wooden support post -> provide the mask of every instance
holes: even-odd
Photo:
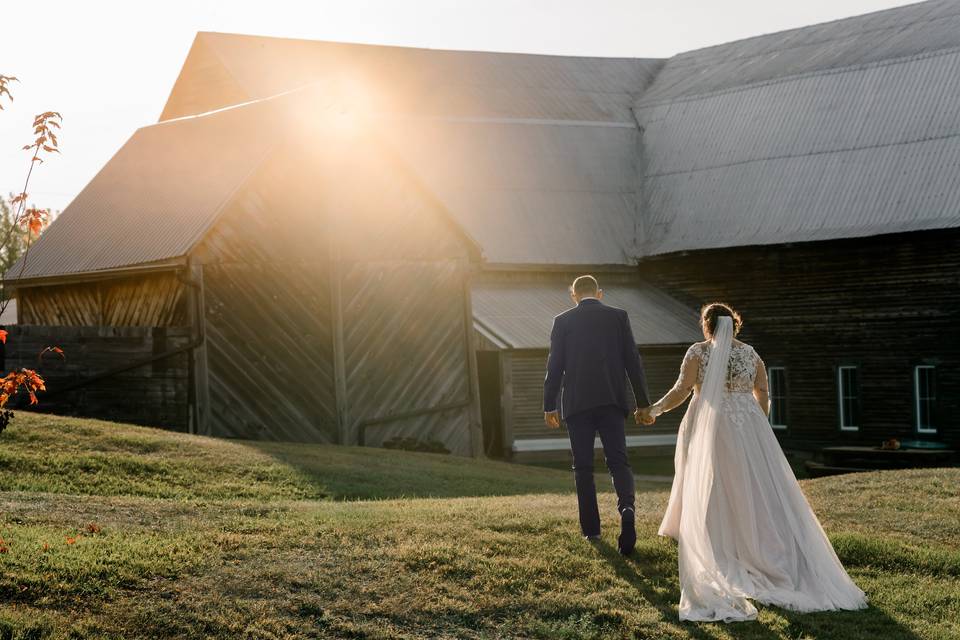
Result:
[[[465,340],[467,352],[468,383],[471,400],[468,410],[471,450],[471,455],[476,458],[485,457],[483,437],[483,428],[480,410],[480,398],[477,356],[477,347],[474,335],[469,263],[465,259],[460,261],[460,270],[464,274],[463,281],[464,313],[465,325]]]
[[[195,387],[195,409],[194,432],[204,435],[211,435],[209,419],[210,404],[209,389],[209,379],[207,355],[207,346],[205,336],[206,313],[203,282],[203,265],[191,260],[189,270],[191,280],[197,285],[191,288],[191,297],[193,301],[191,307],[196,336],[201,344],[192,351]]]
[[[356,444],[356,439],[349,417],[348,389],[347,389],[342,310],[342,279],[339,247],[333,239],[330,244],[329,260],[330,270],[331,313],[334,365],[335,397],[337,417],[339,444],[346,445]]]

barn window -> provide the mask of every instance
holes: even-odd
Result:
[[[936,433],[936,427],[933,422],[933,412],[936,400],[935,385],[935,366],[922,365],[914,367],[914,384],[916,407],[916,427],[918,433]]]
[[[775,429],[784,429],[788,426],[786,421],[787,397],[786,374],[785,367],[768,367],[768,376],[770,407],[769,419],[771,426]]]
[[[838,387],[840,418],[840,428],[844,430],[855,431],[859,429],[860,418],[859,413],[859,381],[858,368],[854,366],[839,366],[838,371]]]

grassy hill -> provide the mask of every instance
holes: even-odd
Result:
[[[102,422],[19,414],[0,442],[0,638],[417,638],[421,637],[859,639],[960,638],[960,469],[862,474],[804,482],[804,487],[846,566],[873,602],[867,611],[804,615],[763,607],[758,621],[733,625],[679,623],[677,616],[676,545],[654,536],[668,490],[661,485],[642,486],[638,499],[640,545],[636,557],[624,560],[615,553],[613,496],[600,496],[607,529],[602,543],[592,547],[577,536],[576,509],[569,472],[423,454],[365,449],[212,440]]]

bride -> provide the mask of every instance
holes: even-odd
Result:
[[[805,498],[766,419],[768,403],[767,377],[764,363],[752,347],[734,338],[742,325],[739,314],[726,304],[717,303],[705,306],[700,319],[706,341],[691,345],[684,358],[679,378],[671,390],[648,410],[647,422],[680,405],[693,390],[694,396],[679,429],[675,458],[675,476],[667,509],[658,533],[678,540],[681,620],[729,622],[754,619],[758,611],[748,599],[801,612],[865,608],[866,596],[849,578]]]

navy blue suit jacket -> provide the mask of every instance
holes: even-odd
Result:
[[[626,416],[629,412],[625,382],[629,378],[638,406],[650,406],[644,372],[627,314],[624,310],[608,306],[595,299],[581,300],[578,306],[555,317],[551,334],[551,344],[544,387],[544,412],[556,411],[559,395],[563,418],[600,406],[615,405],[620,407]]]

